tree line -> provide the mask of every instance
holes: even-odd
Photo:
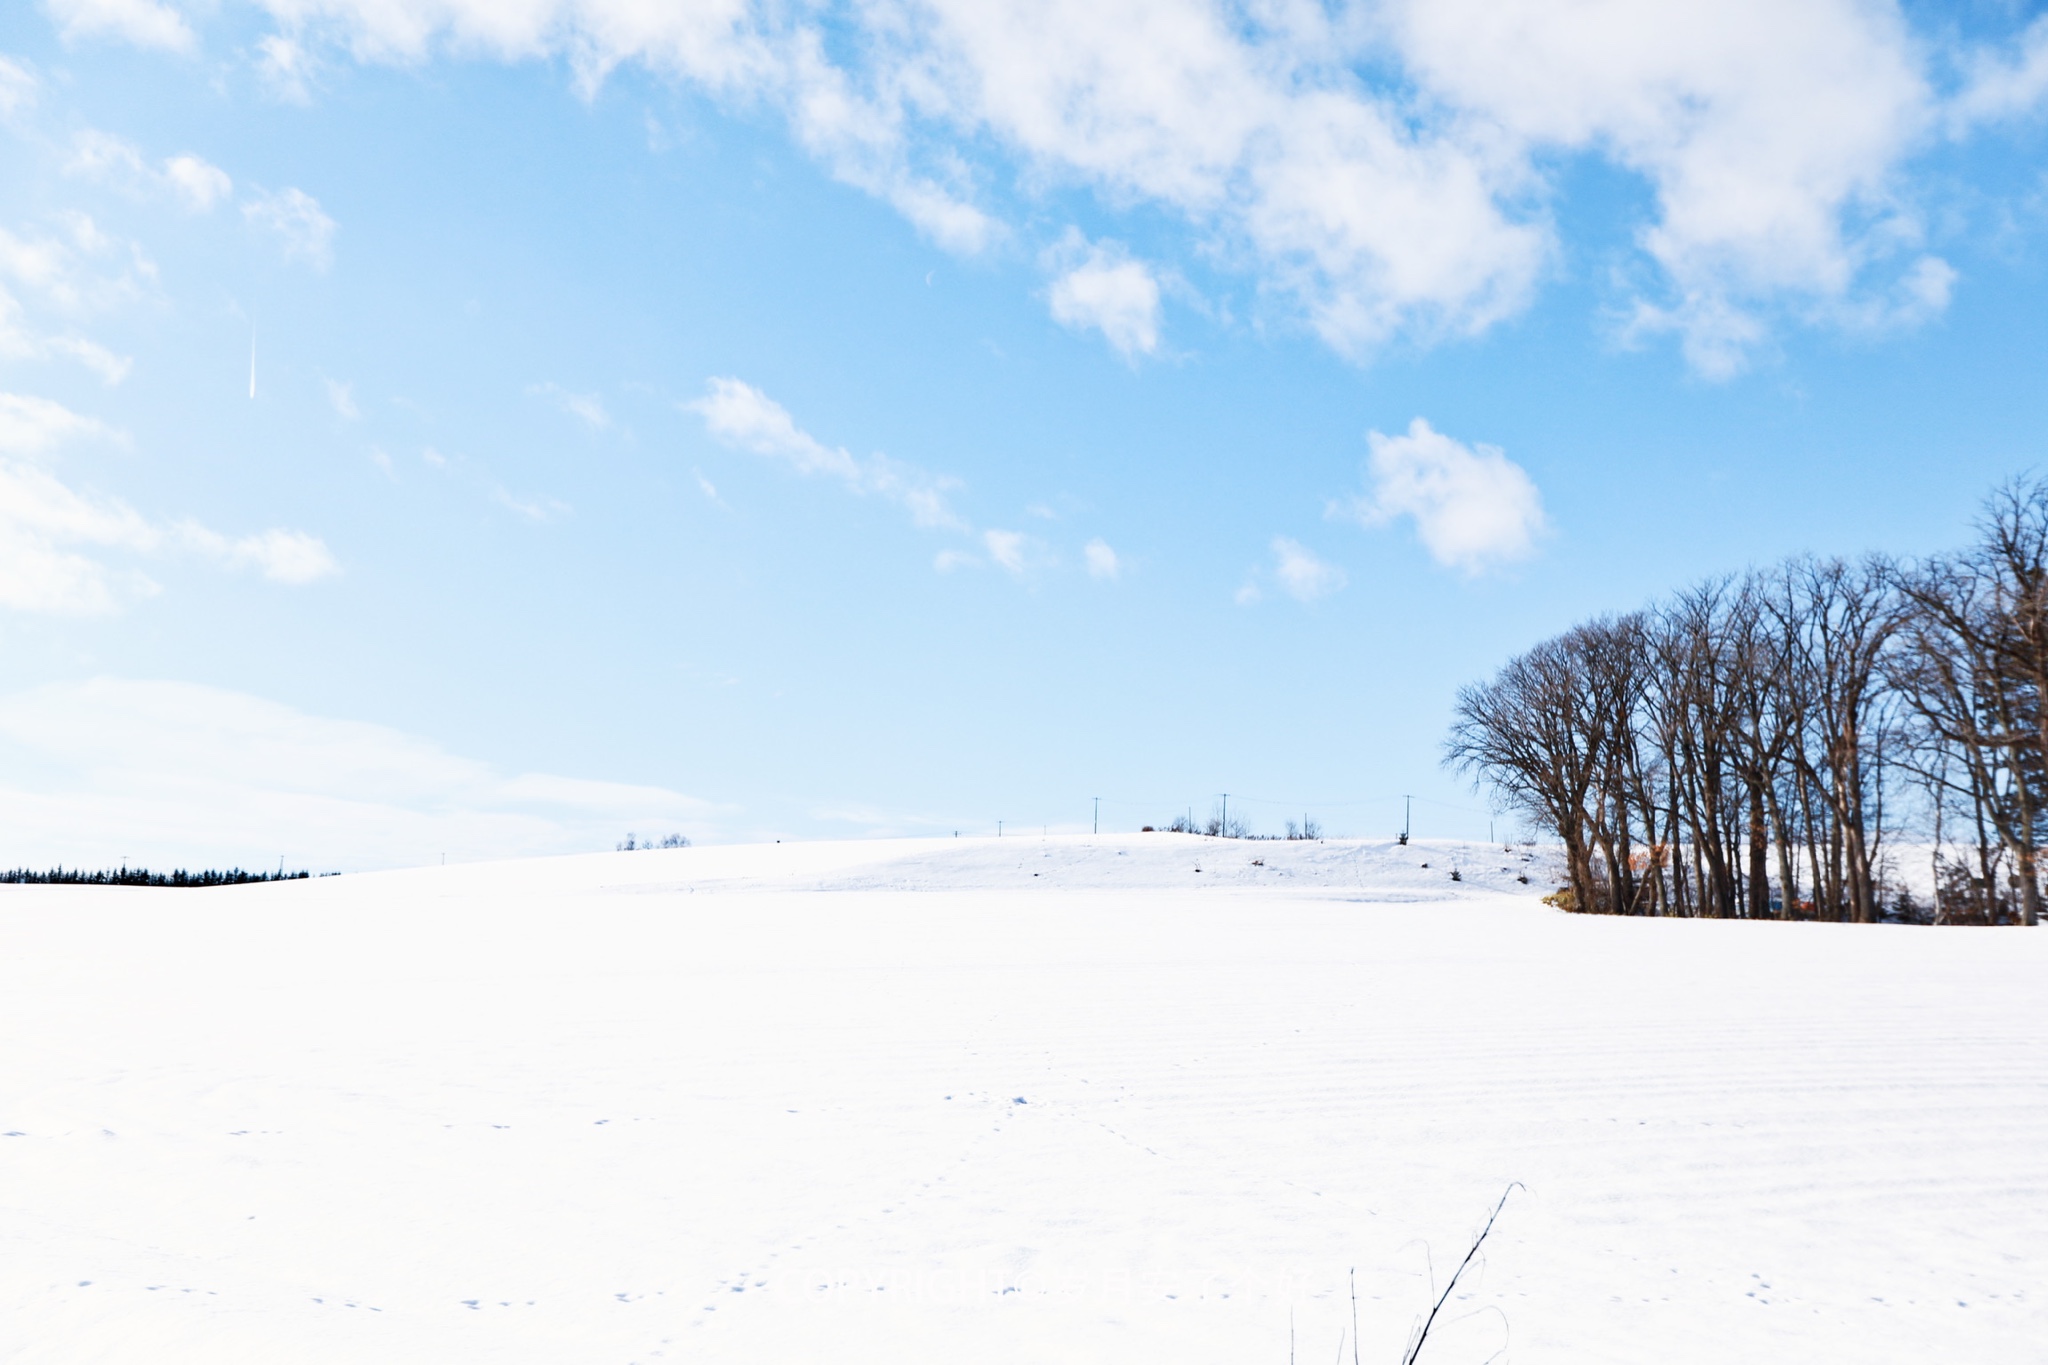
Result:
[[[1761,570],[1709,579],[1644,610],[1585,622],[1511,660],[1494,678],[1460,690],[1444,759],[1562,843],[1568,882],[1553,899],[1572,910],[1639,915],[2035,924],[2040,916],[2039,856],[2048,819],[2048,481],[2031,476],[2005,484],[1986,499],[1969,546],[1921,560],[1795,558]],[[1930,866],[1932,902],[1911,895],[1897,862],[1908,839]]]
[[[195,888],[307,879],[313,875],[308,871],[246,871],[239,868],[190,872],[180,868],[168,873],[155,873],[143,868],[128,868],[91,870],[60,867],[40,871],[26,868],[0,870],[0,884],[108,885]]]

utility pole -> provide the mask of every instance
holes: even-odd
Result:
[[[1094,813],[1091,833],[1099,835],[1099,808],[1100,798],[1098,796],[1093,798],[1094,804]]]
[[[1003,823],[1000,819],[998,822],[998,830],[999,838],[1002,837],[1003,830],[1002,829]]]
[[[1412,796],[1404,795],[1404,825],[1399,841],[1400,845],[1405,846],[1409,843],[1412,806]]]
[[[1228,830],[1227,807],[1228,793],[1221,793],[1222,802],[1221,821],[1222,828],[1220,832],[1223,837],[1228,837]]]

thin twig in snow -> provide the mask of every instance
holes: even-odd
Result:
[[[1510,1194],[1517,1188],[1523,1188],[1520,1182],[1511,1182],[1503,1194],[1486,1222],[1419,1329],[1415,1338],[1402,1360],[1401,1365],[1413,1365],[1417,1359],[1431,1327],[1443,1305],[1454,1290],[1459,1279],[1477,1254]]]

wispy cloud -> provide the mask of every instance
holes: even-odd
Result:
[[[228,537],[189,520],[174,525],[170,539],[173,543],[204,555],[228,567],[251,567],[271,581],[289,585],[309,584],[340,573],[340,565],[321,539],[300,531],[275,529],[240,537]]]
[[[604,430],[611,426],[612,419],[599,395],[579,393],[550,381],[530,386],[528,393],[549,398],[563,411],[575,417],[593,430]]]
[[[57,231],[30,228],[17,233],[0,227],[0,278],[48,312],[71,317],[108,312],[148,296],[156,285],[157,267],[138,243],[108,234],[85,212],[65,211],[48,216]]]
[[[1345,587],[1349,579],[1342,569],[1323,560],[1298,541],[1279,535],[1270,544],[1272,559],[1269,565],[1255,568],[1233,598],[1239,605],[1251,605],[1263,600],[1268,586],[1276,587],[1298,601],[1309,602],[1331,595]]]
[[[1106,541],[1098,537],[1089,541],[1084,547],[1084,559],[1090,576],[1101,579],[1117,579],[1122,572],[1122,559]]]
[[[724,510],[731,511],[714,484],[699,469],[693,468],[691,472],[701,493],[710,501]]]
[[[0,55],[0,119],[11,119],[31,108],[37,101],[41,84],[32,71],[20,62]]]
[[[1275,538],[1271,545],[1274,556],[1273,576],[1283,590],[1298,600],[1307,602],[1332,594],[1345,586],[1349,579],[1343,570],[1322,560],[1306,547],[1298,542],[1284,536]]]
[[[249,222],[273,235],[278,241],[287,259],[300,260],[321,271],[328,269],[333,259],[332,243],[338,226],[315,198],[300,189],[289,187],[272,193],[260,193],[243,204],[242,211]]]
[[[1033,543],[1031,539],[1022,533],[1008,530],[990,529],[983,532],[982,542],[991,561],[1014,575],[1020,575],[1028,569]]]
[[[232,193],[232,181],[225,172],[195,155],[181,154],[169,158],[164,162],[161,174],[166,182],[189,207],[203,213]]]
[[[360,418],[360,411],[355,401],[352,383],[331,378],[325,378],[324,383],[330,405],[339,416],[352,421]]]
[[[527,520],[536,523],[546,523],[570,514],[573,510],[570,505],[554,498],[523,499],[516,497],[502,486],[495,486],[492,493],[493,500]]]
[[[0,454],[31,459],[45,456],[67,442],[90,438],[120,441],[126,439],[97,419],[82,415],[52,400],[32,395],[0,392]]]
[[[93,129],[76,133],[65,169],[72,175],[102,183],[140,197],[167,197],[195,212],[205,212],[232,195],[233,180],[218,167],[191,153],[173,155],[153,165],[136,146],[111,134]]]
[[[60,615],[97,615],[112,612],[124,601],[155,594],[157,584],[135,570],[117,568],[81,551],[81,547],[149,552],[161,545],[162,533],[124,503],[78,494],[47,471],[0,460],[0,605],[16,611]]]
[[[1368,434],[1370,493],[1332,506],[1331,513],[1374,528],[1404,517],[1412,522],[1419,540],[1437,562],[1473,575],[1532,556],[1549,527],[1539,490],[1526,471],[1493,445],[1467,445],[1437,431],[1418,416],[1403,435]]]
[[[317,65],[303,44],[283,33],[265,35],[258,43],[257,70],[273,95],[284,102],[303,105],[310,102]]]
[[[189,518],[164,525],[150,520],[119,499],[77,491],[31,461],[43,461],[72,440],[120,438],[103,424],[40,397],[0,392],[0,606],[27,612],[70,615],[104,614],[158,591],[158,585],[139,570],[110,563],[92,551],[113,551],[135,556],[191,555],[233,569],[253,569],[274,582],[304,585],[340,571],[324,542],[304,532],[276,529],[230,538]]]
[[[713,377],[704,396],[683,406],[701,418],[710,434],[726,444],[781,461],[802,475],[834,478],[854,493],[877,496],[905,507],[917,526],[965,531],[968,525],[950,508],[946,496],[959,482],[877,454],[860,459],[843,448],[827,445],[797,425],[790,413],[760,390],[734,377]]]
[[[183,53],[191,51],[196,45],[195,35],[180,12],[155,0],[45,0],[46,6],[66,40],[112,38],[143,47]]]

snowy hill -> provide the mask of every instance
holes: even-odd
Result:
[[[1517,1181],[1476,1277],[1461,1284],[1422,1355],[1427,1362],[2034,1361],[2047,1334],[2048,1210],[2030,1159],[2048,1137],[2048,1059],[2041,991],[2048,939],[2027,931],[1599,919],[1552,913],[1497,846],[1215,841],[1171,834],[700,848],[439,868],[207,891],[0,886],[0,1284],[6,1361],[294,1362],[1275,1361],[1327,1358],[1351,1337],[1355,1270],[1359,1358],[1391,1363],[1487,1208]]]
[[[596,869],[604,887],[647,891],[758,890],[996,891],[1001,890],[1199,890],[1218,886],[1343,894],[1381,901],[1468,899],[1490,893],[1517,895],[1553,890],[1554,856],[1458,841],[1320,841],[1238,840],[1169,833],[1073,835],[771,844],[641,851],[620,862],[615,854],[554,861],[565,867]]]

